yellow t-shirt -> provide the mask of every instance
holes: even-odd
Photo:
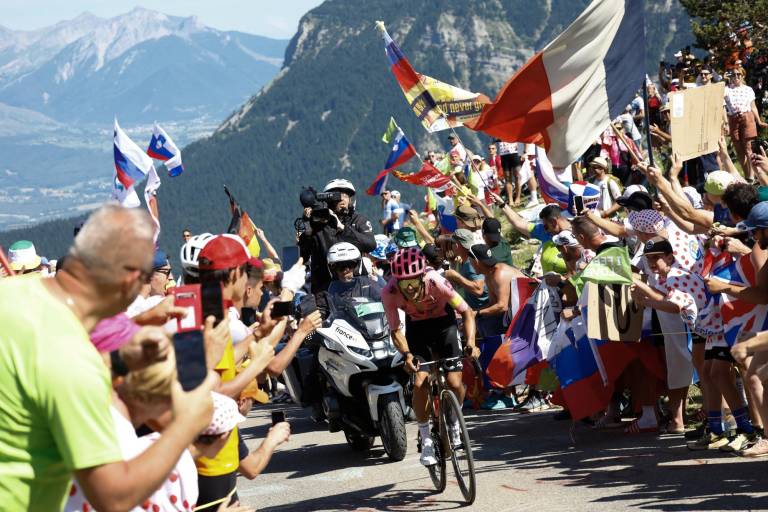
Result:
[[[123,459],[110,409],[112,390],[108,371],[83,326],[68,306],[51,295],[37,275],[0,279],[0,412],[0,510],[58,511],[63,508],[70,485],[73,471],[116,462]]]
[[[195,461],[199,475],[206,476],[217,476],[229,474],[237,470],[239,465],[238,446],[238,437],[237,428],[235,428],[230,435],[228,441],[215,457],[210,459],[205,457],[201,457]],[[219,373],[222,382],[228,382],[234,379],[236,375],[235,361],[233,344],[230,338],[228,342],[222,357],[215,369]]]

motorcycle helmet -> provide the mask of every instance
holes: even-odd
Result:
[[[183,270],[188,274],[194,277],[199,277],[199,263],[198,261],[199,255],[203,248],[214,236],[212,233],[203,233],[192,237],[182,245],[180,253],[180,259]]]
[[[343,179],[333,179],[326,184],[324,188],[324,192],[330,192],[335,191],[347,193],[350,197],[349,208],[349,214],[355,210],[356,204],[355,196],[356,192],[354,185],[349,180]]]
[[[334,268],[339,264],[345,262],[354,262],[357,268],[360,262],[362,257],[359,249],[352,244],[347,242],[341,242],[333,245],[328,251],[327,258],[328,267],[331,274],[334,275]]]
[[[399,250],[393,259],[391,267],[392,275],[397,279],[408,279],[420,276],[426,271],[427,263],[425,258],[420,249],[413,247]]]

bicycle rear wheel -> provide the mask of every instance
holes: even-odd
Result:
[[[450,456],[459,487],[467,504],[471,504],[475,501],[476,493],[476,484],[474,463],[470,440],[461,408],[455,395],[450,390],[444,389],[441,394],[441,418],[450,448]],[[457,440],[450,432],[450,425],[458,423],[459,433]]]

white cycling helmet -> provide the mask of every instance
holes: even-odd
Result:
[[[347,192],[350,196],[354,196],[356,192],[354,185],[348,180],[344,179],[335,179],[328,182],[324,188],[324,192],[328,192],[336,190],[338,191]]]
[[[361,259],[361,254],[358,248],[352,244],[347,242],[341,242],[333,245],[329,250],[327,256],[327,261],[330,267],[331,266],[337,263],[349,261],[357,261]]]
[[[203,248],[215,235],[208,233],[203,233],[192,237],[181,247],[180,258],[182,267],[185,272],[192,276],[197,277],[199,276],[199,263],[198,261],[199,255]]]

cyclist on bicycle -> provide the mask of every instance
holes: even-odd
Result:
[[[454,358],[462,355],[455,312],[461,314],[464,323],[466,343],[463,352],[476,358],[481,354],[475,343],[475,321],[473,312],[448,281],[427,265],[426,259],[418,248],[412,247],[398,251],[391,264],[392,277],[382,292],[382,300],[390,327],[393,343],[404,356],[406,371],[415,375],[413,398],[413,409],[417,418],[422,445],[421,462],[426,467],[437,463],[432,439],[430,432],[428,406],[429,395],[428,372],[418,367],[418,363],[433,358]],[[461,359],[446,363],[447,383],[461,404],[464,398]],[[402,332],[398,308],[404,310],[406,315],[406,334]],[[454,425],[449,426],[452,437],[457,437],[459,429],[457,419]]]

